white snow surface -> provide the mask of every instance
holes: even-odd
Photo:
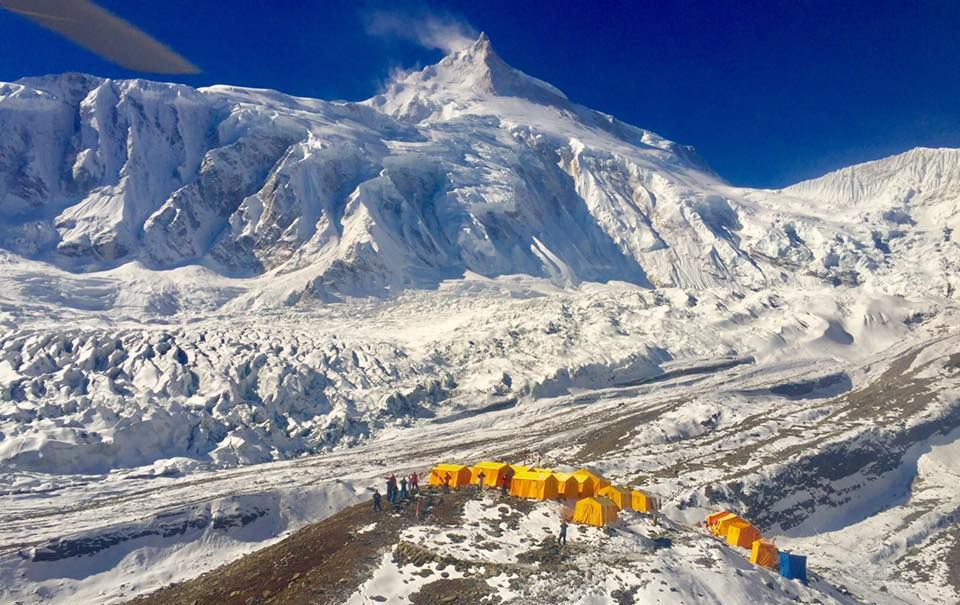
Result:
[[[116,602],[228,561],[357,499],[385,466],[423,469],[438,460],[531,455],[571,468],[589,462],[616,479],[659,493],[673,522],[694,524],[719,506],[735,507],[784,544],[805,553],[823,581],[846,585],[855,603],[956,603],[960,573],[946,562],[960,547],[956,524],[960,394],[956,293],[960,276],[960,150],[921,148],[774,191],[730,187],[689,149],[576,104],[550,85],[512,69],[483,37],[434,66],[397,76],[380,95],[361,103],[329,102],[225,85],[204,88],[65,73],[0,85],[0,423],[0,602]],[[756,597],[731,566],[712,602],[749,602]],[[397,582],[387,557],[370,590]],[[714,581],[676,578],[685,596]],[[165,535],[169,515],[186,529],[174,540]]]

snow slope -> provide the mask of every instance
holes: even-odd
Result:
[[[938,477],[954,467],[960,413],[956,369],[960,151],[922,148],[774,191],[731,187],[702,163],[692,150],[574,103],[554,87],[509,67],[482,38],[424,70],[400,74],[377,96],[361,103],[329,102],[225,85],[205,88],[67,74],[0,84],[0,300],[0,490],[5,598],[35,601],[108,593],[113,601],[132,560],[168,569],[138,583],[135,593],[194,573],[196,556],[218,562],[245,551],[235,543],[217,556],[218,529],[200,522],[180,544],[130,538],[169,513],[207,520],[218,504],[242,496],[269,521],[242,542],[261,544],[322,514],[315,507],[282,505],[306,484],[319,499],[348,502],[336,478],[365,483],[383,470],[364,455],[397,466],[426,466],[441,456],[517,455],[532,448],[562,464],[593,462],[618,478],[659,489],[675,522],[689,522],[718,505],[739,508],[774,536],[822,554],[823,572],[878,602],[953,602],[956,571],[930,556],[955,550],[956,493]],[[74,531],[81,542],[119,535],[90,573],[58,586],[63,571],[23,552]],[[872,589],[891,567],[898,570],[884,594]],[[300,464],[323,467],[322,478],[301,477]],[[529,430],[541,424],[552,428],[533,441]],[[423,434],[437,451],[423,453]]]

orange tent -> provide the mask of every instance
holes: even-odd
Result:
[[[608,498],[617,506],[618,510],[631,510],[631,492],[627,489],[615,486],[607,486],[597,490],[597,496]]]
[[[515,474],[511,482],[510,489],[510,495],[517,497],[543,500],[557,498],[559,494],[557,478],[551,473],[538,472],[532,471],[522,471]]]
[[[655,497],[641,490],[633,490],[631,493],[631,504],[634,511],[646,513],[653,513],[657,511],[656,502]]]
[[[716,519],[714,523],[710,527],[712,533],[717,536],[722,537],[726,537],[729,525],[736,522],[747,522],[743,519],[734,513],[728,513]]]
[[[616,505],[608,499],[601,497],[587,497],[577,501],[572,518],[572,522],[582,524],[592,525],[597,527],[601,527],[617,522],[618,516]]]
[[[559,496],[569,499],[577,499],[579,496],[579,485],[572,473],[553,473],[558,482],[558,492]]]
[[[514,474],[519,472],[524,471],[530,470],[530,468],[526,466],[518,464],[510,464],[509,467]]]
[[[509,471],[510,467],[504,463],[485,461],[474,465],[471,469],[471,476],[470,483],[475,485],[479,483],[479,475],[482,471],[484,475],[484,487],[498,487],[502,485],[503,479]]]
[[[732,514],[730,511],[718,511],[720,512],[715,512],[707,516],[705,521],[707,526],[708,527],[712,528],[716,523],[719,519],[727,515]]]
[[[779,553],[777,547],[773,544],[764,540],[755,540],[752,545],[750,560],[754,564],[775,570],[779,570]]]
[[[432,469],[428,481],[428,485],[440,486],[444,485],[444,478],[448,473],[450,476],[450,488],[456,488],[470,484],[471,472],[469,467],[463,465],[449,464],[439,464]]]
[[[748,549],[750,549],[755,541],[760,540],[762,536],[759,531],[753,525],[746,521],[741,520],[733,522],[728,525],[726,535],[728,544]]]
[[[609,481],[585,468],[582,468],[572,474],[578,483],[581,497],[586,497],[595,495],[598,490],[610,485]]]

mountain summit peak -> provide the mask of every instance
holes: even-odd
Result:
[[[546,82],[530,76],[508,65],[494,50],[490,38],[483,32],[473,43],[447,55],[438,63],[417,71],[405,73],[391,82],[384,93],[369,101],[383,110],[396,116],[417,121],[427,118],[443,107],[453,103],[460,105],[490,97],[516,97],[539,104],[569,108],[572,104],[561,91]]]

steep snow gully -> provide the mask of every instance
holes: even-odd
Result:
[[[922,149],[848,168],[777,191],[731,187],[685,147],[572,102],[555,87],[510,68],[483,37],[435,65],[397,76],[376,97],[360,103],[329,102],[225,85],[206,88],[68,74],[0,83],[0,406],[0,602],[117,602],[211,569],[360,500],[386,470],[422,470],[439,459],[535,458],[557,466],[591,464],[606,475],[659,493],[671,522],[692,524],[719,506],[738,509],[782,545],[807,553],[814,573],[847,592],[838,602],[953,604],[959,599],[960,367],[956,294],[960,279],[960,149]],[[752,598],[733,566],[712,571],[729,580],[728,603]],[[695,593],[693,580],[677,575],[678,599]]]

